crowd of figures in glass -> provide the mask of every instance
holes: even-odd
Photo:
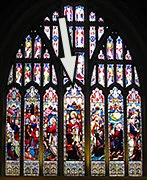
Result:
[[[32,86],[27,90],[27,92],[24,99],[24,175],[29,175],[27,174],[35,175],[39,175],[39,149],[40,141],[39,143],[40,135],[40,97],[38,93],[38,92],[39,91]]]
[[[49,88],[46,92],[43,99],[43,116],[44,120],[43,125],[43,144],[44,148],[43,152],[44,166],[44,175],[57,175],[57,169],[58,151],[58,131],[57,133],[58,125],[58,98],[55,90],[51,88]]]
[[[128,131],[128,149],[129,167],[129,174],[133,176],[139,175],[142,174],[142,136],[141,134],[142,130],[142,126],[141,119],[142,121],[141,112],[141,98],[136,90],[133,88],[129,93],[127,97],[127,113]]]
[[[64,96],[64,142],[65,140],[64,147],[64,160],[65,168],[64,173],[67,175],[84,175],[84,159],[85,161],[84,152],[84,141],[85,143],[84,136],[84,97],[81,91],[81,88],[76,85],[75,84],[74,88],[71,87],[67,88],[67,92]]]
[[[123,176],[124,174],[124,118],[123,111],[124,113],[123,106],[123,97],[120,90],[115,87],[111,90],[109,95],[108,98],[108,115],[109,133],[109,171],[110,175],[112,175]]]
[[[6,130],[6,158],[5,156],[6,162],[6,175],[19,175],[20,173],[20,144],[21,132],[20,128],[21,124],[21,96],[16,88],[11,88],[13,89],[10,89],[8,94],[7,97],[7,111]]]
[[[105,113],[104,111],[105,99],[102,93],[102,91],[97,88],[92,92],[90,99],[90,105],[91,105],[90,109],[90,113],[91,131],[91,173],[93,176],[96,175],[105,175],[105,129]]]

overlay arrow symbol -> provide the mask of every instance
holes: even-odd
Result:
[[[73,82],[74,75],[76,62],[76,56],[72,56],[71,53],[70,45],[69,40],[67,28],[66,22],[65,18],[59,18],[59,24],[61,35],[63,47],[64,55],[65,57],[64,58],[60,58],[61,61],[71,81]]]

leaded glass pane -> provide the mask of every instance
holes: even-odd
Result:
[[[73,87],[68,87],[66,92],[64,96],[64,175],[69,176],[84,176],[85,172],[85,162],[84,149],[85,145],[84,132],[84,124],[85,120],[84,115],[84,96],[81,90],[81,88],[76,85],[72,88]]]
[[[96,65],[95,65],[92,73],[91,84],[92,87],[95,83],[96,85]]]
[[[138,86],[140,86],[139,79],[136,67],[134,65],[134,72],[135,80],[135,84]]]
[[[116,82],[122,86],[123,86],[123,80],[124,82],[123,75],[123,65],[121,64],[117,64],[116,67]]]
[[[9,92],[7,96],[7,103],[6,122],[6,136],[5,155],[5,163],[6,167],[5,170],[5,174],[9,176],[19,176],[20,174],[20,151],[21,129],[21,96],[18,89],[17,89],[13,87],[13,88],[9,90]]]
[[[58,16],[59,18],[59,13],[56,11],[55,11],[52,16],[52,20],[55,21],[57,21]]]
[[[108,131],[109,135],[108,139],[109,145],[109,175],[112,176],[124,176],[125,172],[124,167],[124,127],[124,108],[123,97],[120,90],[115,87],[111,90],[110,89],[110,93],[108,97]]]
[[[78,54],[77,68],[76,75],[76,79],[77,79],[82,83],[84,84],[85,80],[85,60],[84,53],[81,52],[79,53]]]
[[[52,83],[56,85],[57,85],[57,78],[54,65],[52,65]]]
[[[94,12],[91,12],[89,16],[89,21],[93,22],[96,21],[96,16]]]
[[[127,87],[132,84],[132,65],[126,65],[125,72],[126,77],[126,81],[125,84],[126,82],[126,87]]]
[[[16,72],[15,70],[16,74],[16,83],[20,84],[21,86],[22,84],[22,64],[20,63],[16,63]]]
[[[98,67],[98,83],[102,85],[104,88],[105,86],[105,69],[104,64],[99,64]]]
[[[20,59],[24,56],[23,55],[21,51],[21,49],[19,49],[16,55],[16,58]]]
[[[114,59],[114,45],[113,40],[111,36],[109,36],[107,40],[107,45],[106,49],[107,57],[108,60]]]
[[[80,6],[76,6],[75,9],[75,21],[82,22],[84,21],[84,6],[78,5]]]
[[[69,80],[64,70],[63,72],[63,84],[66,84]]]
[[[98,40],[100,40],[104,33],[104,27],[103,26],[99,26],[98,29]]]
[[[73,22],[73,10],[72,6],[71,6],[68,5],[64,7],[64,16],[68,17],[67,18],[67,21],[71,22],[72,20]]]
[[[128,49],[127,52],[125,56],[125,59],[128,60],[132,60],[132,58],[130,54],[130,51]]]
[[[84,27],[82,26],[76,26],[75,35],[75,47],[78,48],[84,48]]]
[[[14,66],[12,64],[10,71],[8,79],[8,85],[12,83],[13,81],[13,68]]]
[[[33,78],[34,82],[38,84],[39,85],[41,85],[41,64],[39,63],[34,63],[34,74]]]
[[[49,63],[45,63],[43,67],[43,84],[44,86],[50,82],[50,64]]]
[[[58,26],[53,26],[52,29],[53,27],[52,32],[52,45],[56,55],[58,56],[59,54],[59,33]]]
[[[25,40],[25,58],[32,58],[32,37],[31,39],[30,35],[28,35]]]
[[[119,35],[118,38],[116,40],[116,59],[118,60],[122,60],[123,58],[123,45],[122,40]]]
[[[49,59],[50,57],[50,53],[49,55],[48,49],[46,49],[44,54],[43,55],[44,60],[45,59]]]
[[[90,26],[89,35],[89,43],[90,49],[89,47],[90,54],[89,52],[90,55],[90,59],[91,57],[92,56],[96,46],[96,28],[94,26]]]
[[[31,81],[32,79],[32,68],[31,63],[25,63],[24,72],[24,85],[25,85]]]
[[[24,176],[39,176],[39,164],[40,158],[39,160],[40,153],[39,149],[40,143],[40,96],[37,89],[34,88],[36,87],[31,86],[27,91],[24,98],[24,171],[23,169]]]
[[[71,45],[73,46],[73,26],[69,26],[69,33],[71,41]]]
[[[104,61],[105,57],[102,50],[100,50],[100,53],[98,55],[98,59],[103,59]]]
[[[37,35],[34,42],[34,58],[40,59],[41,57],[42,48],[41,37],[40,39],[39,35]]]
[[[50,26],[44,26],[44,32],[50,41]]]
[[[114,65],[112,64],[108,64],[107,67],[107,86],[109,87],[114,81]]]
[[[142,176],[142,123],[141,104],[141,98],[138,92],[133,88],[129,93],[127,97],[127,132],[128,149],[129,167],[128,165],[129,176]]]
[[[56,176],[57,174],[58,164],[58,97],[55,90],[54,89],[50,87],[46,92],[43,99],[43,174],[46,176]]]
[[[104,176],[105,174],[105,99],[102,93],[102,91],[97,88],[96,89],[92,91],[92,93],[90,97],[90,118],[91,134],[90,132],[91,138],[91,175],[94,176]]]

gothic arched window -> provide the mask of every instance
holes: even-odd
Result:
[[[133,56],[127,44],[126,38],[119,28],[114,25],[113,22],[101,16],[91,8],[81,4],[66,4],[60,9],[56,8],[37,25],[33,26],[23,34],[18,52],[16,51],[15,60],[10,69],[7,86],[6,101],[5,154],[5,176],[60,176],[59,169],[62,169],[62,174],[66,176],[84,176],[87,174],[91,176],[142,176],[143,157],[142,144],[142,106],[140,84],[138,75]],[[65,16],[68,30],[72,54],[77,55],[77,61],[74,80],[71,82],[67,73],[60,60],[64,54],[58,19]],[[90,169],[89,174],[86,169]]]

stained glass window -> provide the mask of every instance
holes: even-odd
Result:
[[[108,19],[100,16],[100,12],[96,12],[92,9],[81,4],[71,5],[71,3],[59,8],[57,7],[47,11],[47,15],[42,20],[40,25],[35,29],[34,26],[24,34],[15,56],[15,61],[11,65],[7,83],[6,104],[5,128],[6,132],[5,143],[5,176],[56,176],[60,175],[69,176],[143,176],[143,171],[142,108],[142,96],[140,88],[141,86],[138,68],[134,64],[135,60],[133,54],[125,40],[127,36],[122,35],[117,27],[111,27],[111,22],[107,26]],[[60,17],[65,17],[68,31],[72,54],[76,56],[76,65],[74,79],[72,83],[60,60],[64,56],[63,45],[61,42],[61,35],[58,21]]]

